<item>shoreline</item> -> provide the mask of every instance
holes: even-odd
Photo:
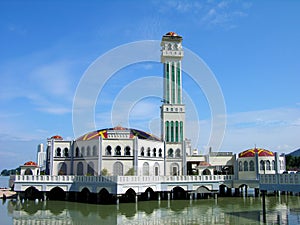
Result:
[[[17,193],[13,191],[10,190],[12,189],[6,188],[0,188],[0,199],[11,198],[17,197],[16,196]]]

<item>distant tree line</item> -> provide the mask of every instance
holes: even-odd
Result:
[[[6,170],[8,169],[6,169],[2,170],[1,175],[2,176],[7,176],[20,174],[20,172],[21,168],[19,167],[15,169]]]
[[[286,169],[290,171],[300,171],[300,156],[296,156],[286,155],[285,160],[286,158]]]

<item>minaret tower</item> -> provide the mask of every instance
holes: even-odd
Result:
[[[173,32],[169,32],[162,37],[161,48],[161,61],[164,65],[164,85],[163,104],[161,107],[162,139],[166,142],[165,153],[167,161],[166,170],[166,175],[177,175],[182,174],[182,166],[183,158],[185,158],[185,149],[184,145],[185,135],[185,106],[182,102],[182,82],[181,61],[183,57],[182,41],[182,37]]]

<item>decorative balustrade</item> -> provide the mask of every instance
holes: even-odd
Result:
[[[221,181],[232,180],[232,175],[213,175],[191,176],[76,176],[72,175],[66,176],[59,176],[41,175],[37,176],[33,175],[16,175],[14,178],[14,182],[20,182],[18,183],[29,182],[45,182],[45,183],[49,182],[66,183],[72,182],[95,183],[143,183],[176,182],[216,182]]]
[[[260,183],[263,184],[285,184],[300,185],[300,174],[263,174],[261,175],[260,176]]]

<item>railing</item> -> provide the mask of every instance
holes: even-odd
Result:
[[[118,176],[118,182],[123,183],[127,182],[130,183],[137,183],[154,182],[152,183],[159,182],[207,182],[205,181],[215,182],[222,181],[231,180],[234,178],[230,175],[203,175],[201,176]]]
[[[263,174],[261,175],[260,176],[260,183],[263,184],[285,184],[300,185],[300,174]]]
[[[152,182],[150,183],[169,182],[213,182],[224,181],[233,179],[232,175],[213,175],[191,176],[76,176],[72,175],[66,176],[58,176],[42,175],[38,176],[32,175],[16,175],[14,178],[14,182],[43,182],[48,183],[46,182],[68,183],[72,182],[97,183],[147,183]]]
[[[75,176],[71,175],[67,176],[59,176],[41,175],[16,175],[15,178],[14,182],[73,182]]]

